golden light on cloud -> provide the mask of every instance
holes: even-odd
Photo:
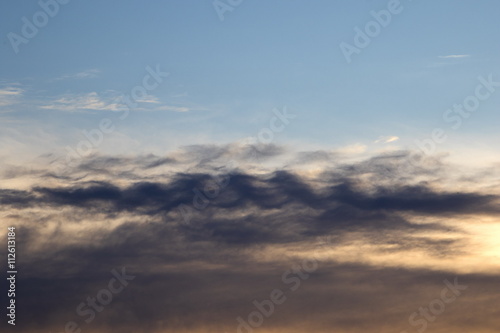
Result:
[[[381,136],[375,141],[373,142],[378,143],[389,143],[398,141],[400,138],[397,136]]]
[[[265,332],[302,332],[309,329],[318,332],[357,332],[372,326],[387,329],[408,326],[408,318],[418,306],[428,304],[439,294],[443,279],[458,277],[471,285],[488,284],[500,273],[500,224],[496,215],[495,193],[482,186],[473,186],[458,173],[441,172],[438,158],[424,165],[434,172],[418,172],[404,162],[405,154],[400,152],[361,157],[356,151],[366,153],[363,147],[349,147],[349,153],[341,154],[335,150],[294,153],[281,147],[268,147],[261,151],[270,155],[269,162],[253,166],[248,159],[248,144],[183,148],[165,156],[88,156],[56,177],[48,162],[46,172],[41,163],[35,172],[11,172],[0,195],[5,222],[15,223],[24,234],[24,265],[30,265],[30,278],[38,275],[69,282],[86,275],[86,289],[98,293],[101,284],[109,280],[110,268],[123,267],[148,283],[131,284],[126,290],[134,295],[136,304],[150,304],[148,322],[154,323],[151,332],[235,331],[238,324],[236,318],[258,322],[256,301],[266,305],[273,290],[280,289],[288,301],[275,305],[275,314],[269,319],[263,317],[259,330]],[[82,291],[66,302],[65,309],[54,307],[54,323],[75,315],[75,309],[88,296]],[[117,297],[115,310],[99,316],[112,324],[119,309],[128,306]],[[456,313],[450,311],[435,328],[449,329]],[[395,286],[408,290],[412,299],[402,299]],[[108,328],[95,324],[95,331],[108,332]],[[233,166],[224,164],[228,156],[233,156]],[[460,305],[470,301],[469,296],[463,296]],[[472,291],[471,295],[485,296],[481,292]],[[410,171],[415,173],[409,180],[405,175]],[[280,164],[289,164],[285,170]]]

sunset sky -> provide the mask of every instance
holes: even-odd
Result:
[[[8,280],[1,282],[2,315],[1,332],[176,333],[230,332],[295,333],[309,332],[448,333],[491,333],[500,331],[500,150],[499,141],[500,107],[500,2],[492,0],[317,0],[259,0],[105,1],[32,0],[0,2],[0,222],[0,255],[7,278],[7,227],[16,227],[16,326],[7,323]]]

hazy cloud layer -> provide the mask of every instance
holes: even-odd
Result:
[[[320,332],[386,332],[417,331],[408,323],[408,316],[441,295],[444,278],[452,282],[455,277],[469,288],[432,325],[431,332],[466,331],[495,332],[500,328],[500,321],[491,316],[498,310],[497,274],[500,266],[473,246],[481,234],[474,234],[474,228],[485,224],[496,225],[500,193],[476,186],[470,186],[471,174],[465,178],[440,158],[425,158],[419,166],[408,162],[409,152],[403,151],[348,161],[342,153],[317,151],[294,153],[281,146],[210,145],[186,147],[163,156],[89,156],[60,175],[49,167],[36,169],[37,181],[30,180],[30,172],[4,173],[11,183],[17,181],[24,186],[0,189],[0,206],[4,222],[18,227],[20,318],[18,332],[62,332],[67,321],[75,320],[85,332],[236,332],[238,315],[245,318],[256,308],[251,302],[267,299],[274,288],[283,290],[287,299],[264,323],[261,332],[302,332],[304,327]],[[111,270],[123,268],[136,277],[89,325],[75,311],[77,306],[106,286],[112,275]],[[295,265],[304,265],[305,260],[314,261],[319,265],[293,292],[290,277],[285,281],[283,275]],[[299,168],[275,167],[302,159]]]

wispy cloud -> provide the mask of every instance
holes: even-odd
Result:
[[[449,55],[444,55],[438,56],[436,57],[440,60],[433,62],[429,65],[426,67],[433,68],[437,68],[446,66],[462,64],[465,60],[472,57],[471,55],[467,54],[451,54]]]
[[[396,136],[381,136],[373,143],[389,143],[394,142],[399,140],[400,138]]]
[[[159,104],[161,103],[159,99],[156,97],[152,95],[147,95],[139,99],[135,100],[135,102],[140,103],[146,103]]]
[[[164,111],[183,112],[187,112],[191,110],[191,109],[187,107],[175,106],[167,105],[163,105],[154,109],[154,111]]]
[[[20,98],[24,92],[25,91],[14,84],[12,84],[1,88],[0,89],[0,106],[7,106],[18,103]]]
[[[68,95],[60,98],[47,105],[42,106],[43,109],[49,109],[67,111],[90,110],[116,111],[120,109],[121,105],[120,103],[117,103],[116,98],[108,100],[100,96],[95,92],[90,93],[81,95]]]
[[[53,81],[71,79],[85,79],[96,78],[100,72],[100,70],[96,69],[91,69],[73,74],[69,74],[58,77]]]
[[[460,54],[458,55],[452,55],[438,56],[438,58],[443,59],[453,59],[468,58],[472,56],[468,54]]]
[[[118,92],[114,91],[109,91],[102,94],[95,92],[84,94],[71,94],[65,95],[54,100],[45,105],[40,108],[47,109],[74,112],[89,110],[98,111],[117,111],[121,110],[125,107]],[[147,95],[135,101],[139,105],[133,108],[133,111],[160,111],[183,112],[191,111],[191,108],[183,106],[176,106],[163,104],[156,96],[151,95]]]

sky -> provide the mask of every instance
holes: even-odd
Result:
[[[210,332],[407,332],[499,332],[498,305],[499,243],[500,150],[498,144],[500,86],[499,1],[490,0],[334,0],[252,0],[114,1],[28,0],[0,2],[0,240],[2,258],[7,258],[8,227],[15,227],[18,258],[16,326],[8,323],[4,314],[1,329],[10,332]],[[101,292],[101,307],[86,303]],[[4,307],[8,283],[0,285]]]

